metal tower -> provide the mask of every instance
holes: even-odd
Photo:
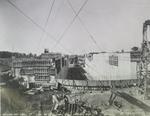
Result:
[[[141,71],[140,75],[141,74],[140,76],[143,80],[144,78],[144,89],[145,99],[149,98],[148,97],[149,85],[148,87],[149,83],[150,75],[149,76],[149,71],[148,67],[150,63],[150,37],[149,39],[150,35],[148,37],[148,32],[150,32],[150,20],[146,20],[143,25],[143,40],[141,48],[141,64],[140,73]]]

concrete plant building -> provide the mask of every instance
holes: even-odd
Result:
[[[36,57],[28,58],[13,58],[12,68],[13,74],[16,78],[25,77],[23,78],[28,78],[29,82],[31,79],[33,84],[33,76],[36,84],[37,82],[38,84],[43,83],[47,83],[51,80],[52,76],[54,78],[66,78],[68,66],[67,64],[68,64],[67,60],[68,60],[67,56],[65,56],[59,53],[51,53],[46,50],[45,51],[45,52],[40,55],[41,56],[34,58]]]

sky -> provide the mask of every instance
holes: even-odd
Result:
[[[13,4],[23,12],[26,16],[21,13],[11,4],[6,0],[0,0],[0,51],[11,51],[16,52],[31,53],[29,52],[40,54],[46,47],[51,52],[60,52],[65,53],[78,54],[96,51],[118,51],[123,49],[126,51],[130,50],[134,46],[141,47],[142,37],[142,27],[145,20],[150,19],[150,0],[87,0],[24,0],[10,0]],[[81,8],[86,1],[86,3],[78,15],[76,14]],[[49,13],[51,11],[49,18],[47,18]],[[33,20],[36,24],[32,23]],[[36,25],[37,23],[41,28]],[[47,25],[46,23],[47,19],[48,19]],[[42,31],[44,28],[45,32]],[[58,42],[59,38],[61,40]],[[73,10],[71,7],[72,4]]]

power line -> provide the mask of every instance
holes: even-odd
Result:
[[[10,4],[17,10],[25,17],[29,20],[31,21],[29,22],[31,22],[39,28],[44,32],[45,32],[44,28],[42,27],[38,24],[31,18],[27,15],[21,10],[13,3],[9,0],[7,0],[9,4]]]
[[[53,0],[49,13],[45,24],[45,28],[47,26],[49,19],[50,16],[52,12],[55,1],[56,0]]]
[[[53,21],[54,19],[55,21],[60,11],[64,5],[64,4],[66,0],[61,0],[61,2],[58,7],[55,13]]]
[[[44,27],[44,29],[45,31],[49,20],[49,18],[51,15],[52,11],[55,1],[56,0],[53,0],[53,1],[48,14]],[[38,46],[39,46],[42,40],[45,33],[43,31],[39,41]],[[50,3],[51,3],[51,2],[50,1]]]
[[[79,17],[76,12],[69,0],[67,0],[67,2],[71,8],[75,15],[77,15],[78,17],[78,19],[82,25],[85,30],[88,34],[90,38],[100,51],[102,51],[100,47],[97,43],[93,36],[92,35],[89,31],[80,17],[80,15]]]
[[[46,31],[45,30],[44,28],[37,23],[31,18],[22,11],[22,10],[9,0],[6,1],[12,6],[21,14],[25,17],[31,22],[33,23],[31,24],[33,24],[43,32],[47,34],[50,38],[56,42],[56,38],[50,34]],[[70,53],[72,53],[64,47],[60,44],[59,44],[62,48]]]
[[[64,31],[60,37],[57,41],[57,43],[53,46],[56,47],[58,45],[66,33],[72,25],[73,24],[75,20],[78,16],[86,4],[87,4],[88,0],[85,0],[84,2],[74,17],[67,27]]]

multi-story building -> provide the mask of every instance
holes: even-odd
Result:
[[[137,50],[139,51],[132,51],[130,52],[131,62],[140,62],[141,55],[141,51]]]
[[[46,49],[45,48],[44,53],[43,52],[40,56],[41,59],[54,59],[62,57],[62,55],[63,54],[54,52],[50,52],[48,51],[50,50]]]
[[[53,61],[51,60],[53,59],[40,59],[32,58],[30,59],[15,59],[13,62],[13,69],[14,75],[15,77],[28,76],[28,77],[35,76],[35,81],[48,81],[50,80],[50,76],[55,75],[55,65]]]
[[[60,78],[67,78],[65,77],[67,74],[67,66],[68,68],[67,61],[67,56],[63,56],[62,54],[58,53],[50,53],[47,51],[46,51],[39,56],[40,57],[23,58],[13,58],[12,68],[14,76],[19,78],[20,77],[25,77],[29,80],[33,80],[34,79],[30,79],[34,77],[35,83],[39,83],[48,82],[51,80],[51,77]]]

